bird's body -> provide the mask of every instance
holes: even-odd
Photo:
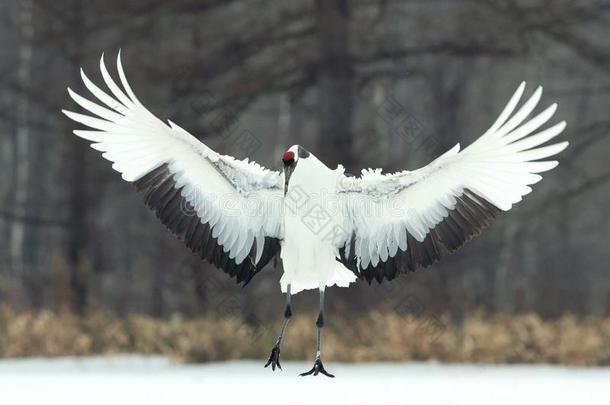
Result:
[[[347,177],[342,167],[331,169],[302,147],[295,144],[282,155],[283,171],[268,170],[253,162],[219,154],[172,122],[167,125],[150,113],[136,97],[125,77],[119,55],[117,66],[122,89],[108,72],[102,58],[100,68],[110,94],[96,86],[81,72],[84,84],[99,102],[93,102],[69,90],[70,97],[93,115],[63,111],[72,119],[93,129],[73,131],[77,135],[92,142],[92,147],[113,163],[112,167],[144,193],[146,203],[164,224],[194,252],[245,285],[276,256],[281,255],[284,271],[279,283],[287,298],[283,328],[267,365],[279,366],[279,354],[284,331],[292,314],[290,295],[308,289],[320,289],[320,313],[317,321],[318,343],[315,366],[306,374],[326,373],[320,359],[320,333],[324,323],[324,288],[335,285],[345,287],[357,280],[391,280],[400,274],[427,267],[458,248],[478,234],[502,211],[507,211],[531,191],[530,186],[543,178],[538,174],[553,169],[558,163],[548,159],[567,147],[567,142],[543,145],[564,131],[565,121],[540,130],[556,112],[556,103],[530,118],[541,97],[541,86],[517,109],[526,84],[521,84],[493,125],[471,145],[460,151],[459,144],[418,170],[384,174],[380,169],[363,171],[359,177]]]
[[[341,211],[342,201],[338,199],[337,187],[344,173],[339,169],[331,170],[314,156],[310,154],[305,164],[292,174],[286,191],[284,205],[284,229],[289,229],[281,243],[281,255],[284,273],[281,279],[281,288],[285,293],[288,284],[292,284],[292,293],[295,294],[306,289],[323,289],[334,285],[346,287],[358,277],[340,262],[338,248],[335,243],[329,243],[333,232],[339,226],[338,215]],[[293,146],[291,150],[296,150],[299,146]]]

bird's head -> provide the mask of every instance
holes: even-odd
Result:
[[[282,160],[284,168],[285,192],[287,192],[289,180],[297,166],[300,160],[305,160],[311,156],[310,152],[304,148],[298,145],[294,145],[282,154]]]

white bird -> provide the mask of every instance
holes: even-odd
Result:
[[[93,129],[73,131],[76,135],[89,141],[125,180],[134,183],[145,196],[145,203],[156,212],[158,218],[193,251],[245,285],[277,254],[281,254],[284,272],[280,282],[286,301],[283,326],[266,366],[280,367],[280,349],[285,329],[292,314],[291,295],[307,289],[318,289],[320,293],[320,312],[316,323],[318,330],[316,359],[313,368],[303,375],[322,373],[332,377],[323,367],[320,350],[321,330],[324,324],[324,290],[331,285],[346,287],[358,279],[391,280],[399,274],[426,267],[460,247],[484,228],[502,211],[507,211],[532,190],[529,186],[541,180],[539,173],[555,168],[557,161],[545,160],[567,148],[568,142],[540,146],[563,132],[567,123],[561,122],[541,130],[557,110],[556,103],[528,120],[541,98],[541,87],[516,111],[526,83],[520,85],[494,124],[472,144],[460,151],[459,144],[418,170],[384,174],[379,170],[363,170],[360,177],[348,177],[341,166],[331,169],[300,145],[291,146],[283,155],[283,172],[271,171],[255,163],[219,154],[170,121],[166,124],[149,112],[136,97],[125,77],[119,54],[116,63],[121,86],[114,81],[100,58],[100,70],[110,93],[99,88],[81,71],[82,81],[98,102],[91,101],[68,89],[70,97],[92,115],[63,111],[68,117]]]

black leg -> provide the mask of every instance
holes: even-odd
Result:
[[[320,308],[318,317],[316,322],[317,330],[317,340],[316,359],[313,368],[307,372],[300,374],[302,376],[312,375],[317,376],[320,372],[324,375],[329,377],[334,378],[334,375],[327,372],[325,369],[321,360],[321,332],[324,325],[324,291],[322,288],[320,291]]]
[[[276,342],[273,347],[270,357],[268,361],[265,365],[265,368],[271,365],[273,371],[275,371],[276,366],[281,370],[280,357],[281,345],[286,328],[289,321],[292,315],[291,300],[291,285],[288,285],[286,295],[286,305],[284,314],[284,318],[281,330]]]

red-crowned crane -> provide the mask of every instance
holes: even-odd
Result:
[[[154,210],[161,221],[192,250],[241,283],[247,284],[277,253],[281,256],[284,272],[280,282],[286,301],[283,326],[266,366],[280,367],[280,349],[285,329],[292,314],[291,295],[307,289],[318,289],[320,294],[316,359],[313,368],[302,375],[332,375],[325,370],[321,358],[320,341],[324,318],[324,290],[330,286],[346,287],[358,279],[393,280],[398,274],[429,266],[479,233],[502,211],[507,211],[531,191],[530,186],[543,178],[538,174],[554,168],[558,161],[547,160],[566,148],[567,142],[541,146],[563,132],[566,125],[564,121],[540,130],[556,112],[556,103],[528,120],[541,98],[541,87],[517,110],[526,83],[520,85],[494,124],[472,144],[460,151],[459,144],[418,170],[384,174],[379,170],[363,170],[360,177],[348,177],[341,166],[331,169],[300,145],[291,146],[282,156],[283,172],[271,171],[255,163],[219,154],[172,122],[166,124],[149,112],[137,98],[126,79],[118,53],[117,68],[121,86],[108,73],[102,57],[99,67],[109,92],[99,88],[81,71],[83,83],[97,100],[93,102],[67,89],[73,100],[91,115],[65,111],[66,116],[92,129],[73,131],[78,136],[92,142],[91,146],[113,163],[112,167],[144,193],[145,203]]]

